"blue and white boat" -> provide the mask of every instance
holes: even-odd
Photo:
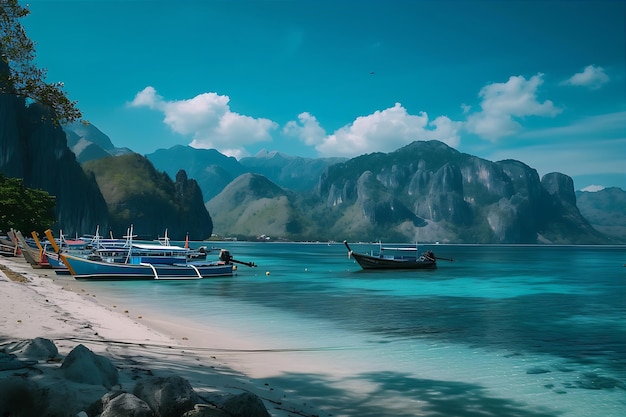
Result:
[[[198,279],[222,276],[232,276],[235,269],[234,262],[241,263],[250,266],[256,265],[234,260],[228,251],[221,252],[218,261],[195,260],[190,254],[193,250],[178,246],[158,244],[132,243],[132,240],[127,248],[126,257],[122,263],[118,257],[110,257],[103,256],[107,250],[97,251],[88,257],[61,252],[56,246],[55,251],[70,273],[75,279],[108,280],[122,280],[151,279],[155,280]],[[50,241],[55,242],[49,229],[46,234]]]
[[[75,279],[108,280],[133,280],[137,279],[160,280],[184,280],[224,276],[233,276],[234,264],[224,261],[207,262],[203,261],[187,261],[185,257],[178,259],[174,257],[130,256],[127,263],[109,262],[85,258],[68,254],[60,253],[60,257],[67,267],[70,273]]]

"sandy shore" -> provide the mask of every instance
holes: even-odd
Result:
[[[52,340],[58,348],[60,357],[65,357],[77,344],[82,344],[95,353],[107,356],[121,372],[120,384],[131,381],[138,368],[160,376],[177,375],[187,379],[195,391],[206,398],[246,392],[253,393],[263,400],[265,406],[272,416],[319,416],[330,415],[296,397],[292,390],[272,386],[261,379],[255,379],[249,376],[250,362],[246,363],[247,371],[238,371],[236,364],[230,363],[213,350],[203,349],[203,340],[219,340],[221,345],[235,351],[251,349],[242,339],[223,334],[198,335],[193,328],[182,328],[171,325],[161,318],[144,319],[141,315],[133,316],[129,311],[106,305],[94,294],[90,294],[80,287],[79,282],[59,279],[53,271],[34,269],[21,258],[0,257],[0,348],[25,340],[40,337]],[[259,368],[269,368],[273,364],[265,360],[258,363]],[[100,388],[95,387],[92,394],[98,397]],[[55,365],[49,365],[51,373]]]

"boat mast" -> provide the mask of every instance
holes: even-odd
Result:
[[[132,223],[129,229],[127,229],[127,236],[125,236],[126,240],[126,245],[128,245],[128,251],[125,263],[129,263],[132,251],[133,228],[133,227]]]

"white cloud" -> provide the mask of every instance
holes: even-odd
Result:
[[[203,93],[191,99],[183,100],[168,101],[158,95],[155,89],[150,86],[136,94],[134,100],[128,104],[133,107],[145,107],[162,112],[164,116],[164,123],[177,133],[191,136],[192,140],[190,146],[198,148],[215,148],[228,155],[245,155],[244,145],[265,141],[272,141],[271,131],[279,127],[276,123],[268,119],[246,116],[231,111],[229,105],[230,97],[211,93]]]
[[[600,185],[590,185],[586,187],[581,189],[581,191],[592,192],[596,192],[605,189],[605,187]]]
[[[591,89],[597,89],[601,87],[605,83],[609,82],[609,77],[603,68],[598,66],[589,65],[582,71],[584,72],[574,74],[573,76],[561,83],[565,85],[580,86],[587,87]]]
[[[491,141],[496,141],[501,138],[515,134],[522,130],[519,120],[528,116],[546,116],[553,117],[561,111],[549,100],[540,103],[537,98],[538,87],[543,83],[543,74],[538,74],[527,80],[522,76],[511,76],[506,83],[493,83],[482,88],[478,96],[482,98],[481,111],[469,115],[465,126],[467,130]]]
[[[315,118],[308,113],[299,114],[299,122],[291,121],[285,127],[284,132],[288,134],[299,138],[309,145],[314,145],[321,156],[339,156],[352,157],[373,152],[391,152],[416,140],[427,140],[436,139],[444,142],[452,146],[458,146],[459,142],[458,131],[460,127],[460,122],[454,122],[445,116],[441,116],[429,122],[428,114],[422,112],[418,115],[410,115],[399,102],[395,106],[366,116],[359,117],[350,124],[339,129],[327,137]]]
[[[138,93],[137,93],[133,101],[129,103],[130,106],[135,107],[140,107],[144,106],[148,107],[152,109],[156,109],[159,103],[163,102],[163,98],[157,94],[155,89],[149,85],[148,87]]]
[[[294,121],[288,122],[283,129],[283,133],[289,136],[297,137],[299,139],[307,145],[312,146],[322,143],[326,135],[325,130],[320,125],[316,118],[306,111],[298,115],[298,122]]]

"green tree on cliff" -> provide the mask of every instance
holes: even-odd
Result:
[[[55,198],[44,191],[24,187],[23,179],[9,178],[0,172],[0,230],[7,232],[11,228],[28,233],[32,231],[42,231],[50,227],[56,220],[54,212],[55,204]]]
[[[0,0],[0,57],[9,68],[8,72],[0,71],[0,93],[15,94],[45,105],[51,108],[56,116],[56,121],[60,123],[67,123],[79,120],[82,116],[75,102],[70,101],[63,91],[64,84],[60,82],[50,83],[45,82],[47,71],[36,66],[34,62],[35,56],[35,49],[34,44],[28,37],[19,20],[31,13],[28,9],[19,5],[17,0]]]

